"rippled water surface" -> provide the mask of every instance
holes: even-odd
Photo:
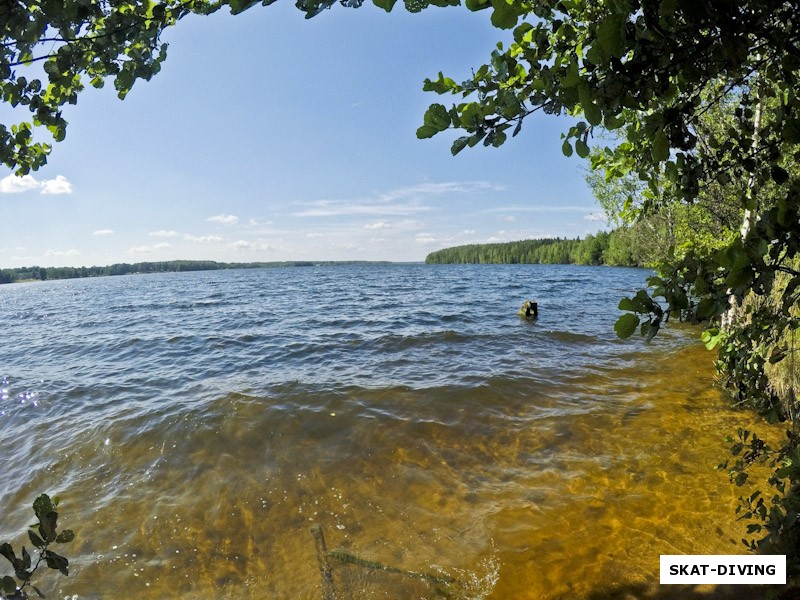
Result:
[[[712,386],[712,359],[688,328],[670,328],[650,345],[616,340],[613,330],[619,298],[644,284],[645,270],[562,266],[458,266],[392,265],[291,268],[131,276],[0,286],[0,379],[2,538],[22,543],[33,497],[44,491],[62,496],[61,521],[78,535],[63,551],[73,562],[69,577],[48,574],[39,580],[44,591],[82,598],[241,598],[322,599],[323,589],[310,526],[321,524],[329,548],[342,548],[366,560],[436,577],[419,578],[332,561],[334,582],[339,598],[424,598],[503,599],[649,597],[657,592],[659,554],[741,553],[745,525],[732,519],[737,493],[714,468],[726,455],[725,437],[741,426],[760,427],[749,414],[732,412]],[[528,297],[539,301],[540,319],[531,323],[515,314]]]

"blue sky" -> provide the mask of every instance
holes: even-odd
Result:
[[[423,80],[440,72],[461,81],[485,61],[496,43],[510,35],[491,26],[488,12],[473,14],[463,8],[431,9],[412,16],[399,7],[390,15],[369,5],[357,10],[336,7],[309,21],[287,1],[234,16],[188,17],[166,35],[170,52],[161,72],[150,82],[139,81],[124,101],[118,101],[110,81],[103,90],[88,89],[64,112],[69,124],[66,141],[55,145],[47,166],[22,181],[0,170],[0,267],[83,265],[178,259],[237,261],[309,260],[423,260],[428,252],[447,246],[550,236],[583,236],[605,226],[593,216],[600,211],[585,182],[580,159],[562,157],[560,134],[569,127],[566,119],[537,115],[526,122],[521,134],[498,149],[478,147],[452,157],[448,149],[457,132],[446,132],[431,140],[416,140],[415,132],[429,103],[452,101],[421,90]],[[0,119],[8,123],[10,109],[1,107]]]

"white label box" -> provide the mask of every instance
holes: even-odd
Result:
[[[786,555],[660,555],[660,584],[786,584]]]

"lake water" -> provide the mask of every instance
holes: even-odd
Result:
[[[728,456],[725,438],[741,426],[764,429],[751,414],[731,411],[713,385],[712,355],[696,342],[696,329],[670,327],[651,344],[617,340],[613,331],[619,299],[643,285],[646,270],[526,265],[365,265],[143,275],[0,286],[0,402],[3,517],[0,538],[22,544],[33,498],[40,492],[61,495],[61,525],[75,529],[77,540],[60,548],[71,561],[70,577],[48,572],[37,579],[42,590],[60,598],[232,598],[321,599],[324,594],[310,526],[321,524],[328,546],[402,570],[432,574],[449,584],[332,560],[334,586],[339,598],[394,598],[530,599],[634,597],[656,589],[660,554],[743,553],[744,524],[732,518],[738,491],[714,467]],[[533,323],[515,313],[528,298],[539,300],[540,318]]]

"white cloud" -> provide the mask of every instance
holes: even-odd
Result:
[[[226,241],[223,237],[215,235],[195,236],[188,234],[184,234],[183,239],[189,241],[199,243],[220,243]]]
[[[600,212],[595,212],[584,215],[585,220],[596,222],[605,222],[606,218],[605,214]]]
[[[323,237],[323,234],[321,233],[316,232],[306,233],[306,237],[311,239]]]
[[[0,179],[0,193],[19,193],[33,189],[37,189],[40,185],[31,175],[27,175],[20,177],[12,174]]]
[[[0,179],[0,193],[20,193],[36,189],[40,189],[42,194],[68,194],[73,192],[72,185],[64,176],[59,175],[54,179],[38,181],[31,175],[27,175],[20,177],[12,174]]]
[[[165,242],[161,242],[150,246],[139,246],[130,248],[127,252],[134,254],[145,254],[150,253],[156,250],[159,250],[171,247],[171,244]]]
[[[444,183],[425,183],[378,193],[368,198],[349,200],[322,200],[306,203],[309,208],[291,214],[296,217],[330,217],[356,215],[380,216],[403,216],[431,210],[423,201],[432,197],[455,193],[463,195],[486,191],[499,191],[504,188],[485,182],[446,182]]]
[[[386,239],[384,238],[373,237],[368,240],[372,243],[381,243],[386,242]]]
[[[388,223],[382,221],[374,223],[368,224],[363,226],[363,229],[374,230],[386,229],[392,227]]]
[[[224,214],[219,215],[213,216],[207,219],[208,223],[209,222],[217,223],[225,225],[233,225],[238,223],[239,219],[237,216]]]
[[[70,194],[73,192],[72,185],[64,176],[59,175],[54,179],[46,180],[41,183],[42,190],[41,194]]]
[[[474,235],[476,232],[476,230],[469,229],[465,229],[460,232],[460,234],[465,235]]]
[[[100,229],[102,230],[97,230],[93,232],[94,237],[95,236],[106,236],[113,235],[114,231],[110,229]]]
[[[383,193],[377,196],[378,201],[389,202],[410,197],[429,196],[434,196],[451,193],[468,194],[484,191],[503,191],[505,187],[492,184],[482,181],[475,182],[458,182],[426,183],[400,188]]]
[[[351,243],[338,243],[334,244],[330,244],[332,249],[341,250],[354,251],[363,252],[363,248],[362,248],[355,244]]]
[[[252,242],[244,240],[238,240],[228,245],[228,247],[238,251],[248,250],[255,251],[273,251],[277,249],[270,244],[260,241],[256,242]]]
[[[149,233],[148,235],[154,237],[178,237],[181,235],[177,231],[171,230],[160,230],[154,231]]]
[[[250,218],[248,221],[248,226],[252,227],[265,226],[272,225],[273,221],[269,220],[263,221],[259,221],[258,219],[254,218]]]
[[[596,207],[588,206],[564,205],[544,205],[529,204],[525,205],[511,205],[484,209],[478,212],[485,214],[491,214],[515,212],[545,212],[586,212],[591,210]]]
[[[514,222],[516,221],[516,217],[512,215],[506,215],[508,216],[501,217],[500,220],[507,222]]]
[[[407,215],[430,210],[430,207],[424,206],[417,203],[395,204],[388,205],[365,202],[336,202],[323,200],[309,204],[314,207],[291,214],[296,217],[329,217],[359,215],[383,216],[390,215]]]
[[[439,241],[436,237],[431,234],[425,233],[416,234],[415,241],[417,244],[426,245],[434,244]]]
[[[44,254],[47,256],[65,257],[74,256],[80,255],[80,252],[74,249],[72,249],[65,251],[57,251],[49,250]]]

